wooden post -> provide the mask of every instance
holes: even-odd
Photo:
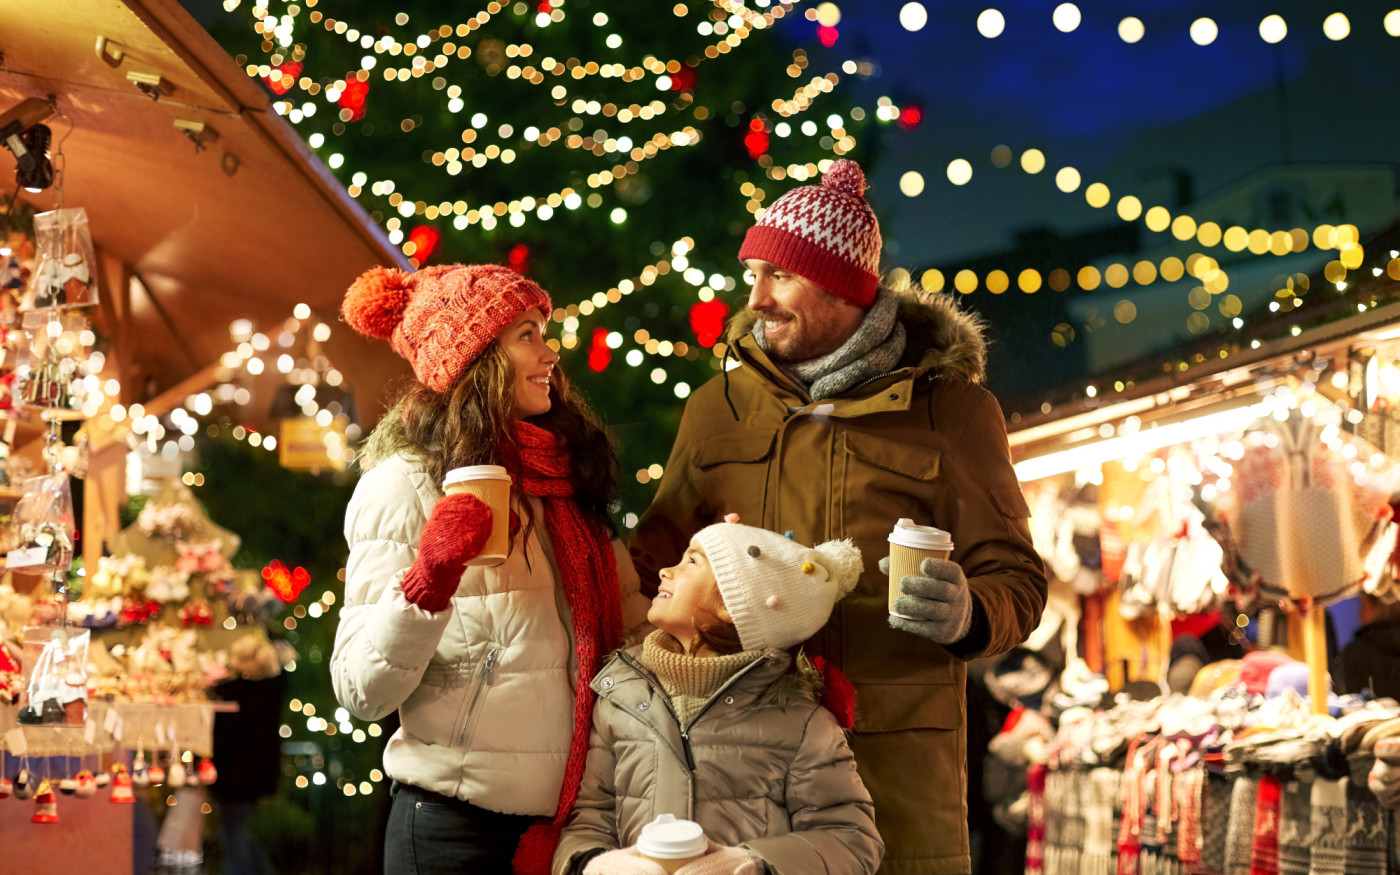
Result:
[[[1308,605],[1303,615],[1303,640],[1305,659],[1309,669],[1308,689],[1312,712],[1316,714],[1326,714],[1328,706],[1328,663],[1326,647],[1325,616],[1325,608],[1314,603]]]

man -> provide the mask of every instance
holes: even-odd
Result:
[[[800,543],[850,537],[868,564],[858,586],[806,648],[842,669],[856,689],[856,727],[851,742],[887,848],[881,874],[958,875],[971,869],[966,819],[965,659],[1004,652],[1024,640],[1041,619],[1047,583],[1026,526],[1029,512],[1010,463],[1003,416],[996,400],[983,386],[984,346],[979,323],[943,296],[902,297],[878,288],[877,266],[881,245],[878,223],[864,197],[864,175],[855,163],[838,159],[817,186],[798,187],[779,198],[748,233],[739,255],[754,277],[748,308],[732,320],[728,342],[740,365],[711,380],[690,397],[658,495],[636,529],[631,550],[645,586],[680,555],[694,532],[734,511],[746,523],[793,534]],[[955,541],[951,560],[926,559],[919,575],[900,580],[899,612],[914,620],[889,615],[887,579],[874,560],[888,555],[887,536],[900,517],[945,529]]]

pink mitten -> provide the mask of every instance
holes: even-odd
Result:
[[[760,871],[757,860],[748,850],[740,847],[725,846],[711,841],[706,855],[677,869],[674,875],[757,875]]]
[[[634,848],[614,849],[595,857],[587,863],[584,869],[584,875],[666,875],[666,871],[658,864],[639,856]]]
[[[417,558],[404,577],[402,585],[405,598],[427,611],[438,612],[448,607],[469,561],[480,553],[491,531],[492,513],[488,505],[471,495],[461,493],[444,497],[434,507],[421,533]]]

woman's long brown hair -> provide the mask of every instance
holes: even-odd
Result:
[[[413,380],[403,389],[374,431],[389,430],[382,440],[391,447],[406,450],[419,456],[433,482],[440,487],[446,472],[456,467],[489,464],[506,466],[516,484],[522,483],[520,453],[514,427],[515,373],[498,340],[493,340],[446,393],[438,393]],[[618,495],[620,469],[615,449],[603,425],[557,366],[551,376],[552,409],[527,421],[556,434],[571,458],[575,502],[610,535],[618,534],[611,514]],[[525,520],[527,531],[534,521]]]

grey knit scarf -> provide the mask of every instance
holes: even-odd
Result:
[[[854,334],[837,350],[823,357],[784,365],[783,370],[808,387],[813,401],[834,396],[869,379],[881,376],[895,369],[905,350],[906,340],[905,328],[897,321],[898,301],[894,294],[885,289],[880,289],[875,302]],[[752,333],[759,346],[766,349],[762,319],[755,323]]]

